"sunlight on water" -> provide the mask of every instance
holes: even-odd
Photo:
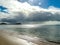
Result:
[[[36,26],[32,24],[31,25],[25,24],[27,25],[22,25],[22,27],[27,28],[32,28]]]
[[[22,25],[0,25],[0,45],[40,45],[40,44],[45,45],[45,44],[43,44],[41,42],[44,42],[47,43],[47,41],[46,40],[59,41],[60,42],[59,38],[60,39],[60,33],[59,33],[60,32],[60,25],[59,24],[60,24],[60,22],[57,22],[57,21],[48,21],[48,22],[42,22],[42,23],[39,23],[37,24],[37,23],[34,23],[32,24],[30,23],[30,24],[22,24]],[[45,39],[47,39],[45,40]],[[47,44],[46,45],[47,45]],[[49,44],[48,44],[49,45]],[[55,45],[55,44],[54,45]]]
[[[39,45],[37,43],[40,42],[38,37],[35,37],[24,35],[19,34],[14,31],[2,30],[0,30],[0,44],[3,45],[8,45],[6,44],[11,45]],[[41,41],[42,41],[42,40],[41,39]],[[38,41],[39,42],[37,42],[37,41]]]

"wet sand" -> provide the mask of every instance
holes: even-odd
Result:
[[[0,45],[60,45],[60,44],[52,43],[39,38],[35,37],[31,37],[24,35],[19,35],[19,33],[13,31],[1,30],[0,31]]]

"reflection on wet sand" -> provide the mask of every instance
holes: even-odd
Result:
[[[17,32],[4,30],[0,30],[0,45],[60,45],[60,44],[51,43],[37,37],[30,36],[24,35],[22,35]]]

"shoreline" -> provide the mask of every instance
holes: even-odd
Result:
[[[24,35],[20,35],[19,33],[12,31],[4,30],[0,30],[0,45],[56,45],[60,45],[60,44],[53,43],[46,41],[45,41],[42,39],[36,37],[32,37]],[[27,44],[25,44],[25,43],[26,43]]]

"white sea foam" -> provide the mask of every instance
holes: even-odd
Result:
[[[3,45],[1,44],[5,45],[9,44],[7,45],[38,45],[37,42],[38,40],[39,42],[39,38],[37,37],[32,37],[24,35],[21,35],[13,31],[5,31],[7,30],[3,31],[5,30],[0,30],[0,43],[1,41],[0,45]]]

